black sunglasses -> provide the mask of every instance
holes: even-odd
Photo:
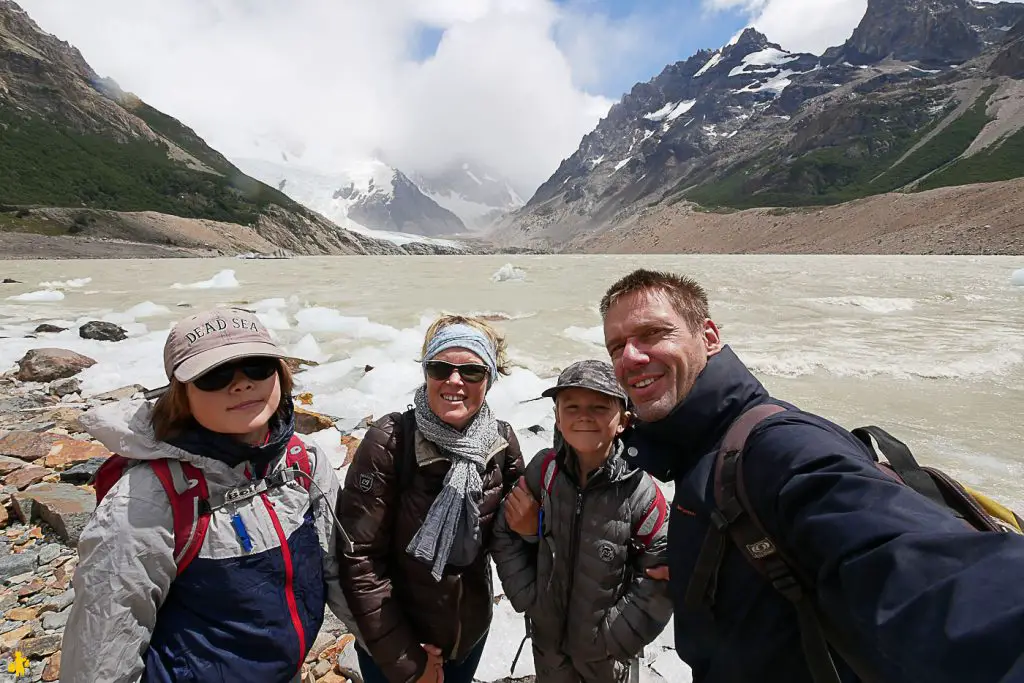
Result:
[[[236,370],[240,370],[245,376],[254,381],[262,381],[267,379],[279,370],[280,364],[276,358],[262,357],[250,357],[240,359],[217,366],[193,380],[192,384],[197,388],[206,392],[219,391],[230,385],[234,379]]]
[[[481,382],[488,376],[489,370],[487,366],[473,363],[459,364],[453,364],[448,362],[432,360],[425,363],[425,372],[432,379],[439,381],[444,381],[449,379],[454,370],[458,370],[460,376],[465,382],[475,384]]]

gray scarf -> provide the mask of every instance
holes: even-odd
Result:
[[[497,423],[485,401],[478,412],[462,432],[439,419],[428,407],[425,384],[417,390],[414,400],[417,428],[426,439],[436,445],[451,457],[452,464],[445,478],[443,488],[432,504],[422,525],[407,547],[407,552],[419,560],[432,564],[432,576],[439,582],[450,557],[453,564],[464,566],[473,561],[479,551],[481,540],[478,505],[482,495],[482,475],[488,453],[499,437]]]

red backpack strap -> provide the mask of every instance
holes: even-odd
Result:
[[[655,491],[655,496],[633,530],[633,538],[645,548],[649,548],[654,538],[667,520],[668,514],[668,505],[660,489],[651,477],[645,474],[644,477],[650,479]]]
[[[198,554],[203,544],[210,520],[210,513],[205,504],[209,494],[205,477],[200,469],[191,464],[177,460],[160,459],[150,463],[153,470],[165,490],[172,509],[174,540],[174,557],[177,568],[177,574],[180,575]]]
[[[115,454],[107,458],[97,471],[92,482],[96,496],[96,503],[98,506],[108,492],[117,482],[128,468],[134,461],[119,455]]]
[[[286,467],[290,468],[297,465],[300,471],[308,475],[304,477],[297,477],[297,479],[308,492],[313,474],[311,470],[311,465],[308,452],[303,442],[298,436],[293,434],[287,446],[286,459]]]
[[[557,466],[556,457],[557,453],[553,448],[545,452],[542,464],[541,484],[542,494],[550,495],[557,473]]]

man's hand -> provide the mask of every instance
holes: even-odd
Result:
[[[425,668],[421,676],[417,679],[416,683],[443,683],[443,664],[442,653],[439,647],[429,644],[421,644],[421,646],[427,654],[428,660]]]
[[[524,477],[520,477],[516,486],[506,498],[504,509],[505,518],[509,528],[521,536],[526,537],[536,536],[538,532],[538,504],[528,489]]]
[[[649,568],[646,571],[647,576],[657,580],[668,581],[670,578],[669,566],[665,565],[661,565]]]

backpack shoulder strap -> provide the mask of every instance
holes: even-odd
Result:
[[[748,436],[761,420],[785,409],[771,404],[762,404],[749,409],[733,422],[723,439],[716,456],[713,472],[714,503],[710,512],[711,525],[702,545],[684,599],[686,605],[692,609],[711,609],[715,604],[719,570],[726,548],[727,534],[744,550],[744,556],[749,560],[752,551],[759,555],[771,554],[774,549],[772,542],[764,537],[737,539],[735,525],[741,520],[750,522],[739,494],[737,477],[740,460]],[[754,536],[750,528],[748,524],[743,535]],[[758,564],[754,567],[761,571],[762,567]]]
[[[716,459],[714,489],[716,508],[722,517],[714,522],[718,532],[727,532],[745,558],[774,588],[791,602],[796,609],[801,635],[801,641],[807,664],[815,683],[840,683],[840,678],[831,654],[813,599],[806,594],[796,573],[796,566],[786,558],[779,547],[768,534],[750,504],[743,475],[742,460],[747,440],[755,427],[770,416],[785,410],[781,405],[761,404],[748,410],[735,421],[727,432]],[[724,521],[724,528],[718,525]]]
[[[173,459],[152,460],[150,464],[167,495],[172,509],[174,540],[174,557],[177,568],[177,575],[181,575],[193,559],[198,555],[209,526],[210,516],[207,500],[209,494],[205,477],[200,469],[189,463]]]
[[[399,492],[409,488],[415,476],[415,440],[407,442],[407,437],[415,434],[415,416],[414,411],[410,409],[403,413],[395,412],[390,414],[393,423],[394,455],[394,464]]]
[[[648,478],[655,491],[655,496],[634,527],[632,533],[633,537],[645,550],[649,548],[654,538],[667,520],[668,514],[668,506],[660,488],[654,479],[645,474],[643,476]]]
[[[557,453],[554,449],[549,449],[544,452],[541,471],[541,486],[542,496],[546,498],[550,496],[556,477],[558,468],[556,459]]]
[[[307,476],[296,477],[305,490],[309,491],[311,482],[313,475],[309,454],[303,441],[295,434],[293,434],[287,446],[285,466],[289,468],[297,466],[300,471]]]
[[[120,479],[123,475],[136,461],[114,454],[106,459],[96,472],[91,483],[94,487],[97,506],[102,501],[109,491]]]
[[[504,477],[504,471],[505,467],[508,463],[508,448],[510,444],[510,439],[514,430],[510,424],[498,419],[497,424],[499,434],[506,441],[506,446],[494,456],[498,466],[498,470]]]
[[[905,484],[944,508],[950,507],[933,479],[922,469],[908,447],[902,442],[881,428],[874,426],[866,426],[854,429],[850,432],[861,441],[873,454],[875,450],[872,444],[872,437],[877,442],[879,449],[895,472]]]

